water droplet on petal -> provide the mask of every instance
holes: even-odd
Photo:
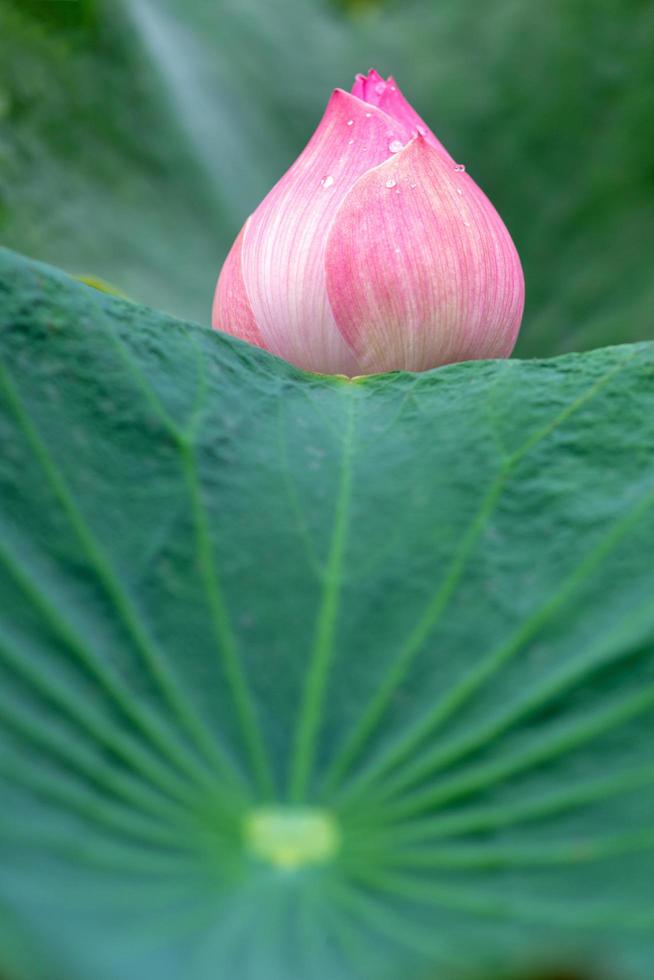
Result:
[[[464,164],[459,164],[455,165],[454,170],[457,172],[464,172],[466,168]]]
[[[366,118],[370,118],[372,115],[372,113],[370,112],[366,112],[365,114]]]
[[[415,189],[417,186],[417,184],[413,182],[409,185],[411,189]]]
[[[347,125],[349,126],[352,126],[355,120],[351,119],[347,121]]]
[[[392,153],[396,153],[403,149],[404,144],[398,140],[393,140],[389,145],[388,149]]]
[[[396,194],[400,194],[400,188],[397,188],[395,192]]]
[[[389,178],[386,182],[385,186],[388,188],[392,188],[396,186],[396,182],[393,178]]]
[[[417,132],[419,135],[424,137],[426,134],[426,129],[422,126],[418,125],[420,126],[417,126]]]
[[[348,141],[348,145],[352,145],[354,143],[354,139],[349,139]]]
[[[386,87],[386,83],[382,81],[379,81],[375,86],[375,92],[378,94],[383,94],[383,91],[384,93]]]
[[[399,254],[401,250],[400,249],[399,247],[396,247],[394,250],[396,254]]]
[[[457,193],[460,195],[464,194],[463,193],[463,191],[459,188],[457,188]]]
[[[325,188],[327,188],[333,185],[334,181],[334,177],[330,175],[327,175],[321,182]]]

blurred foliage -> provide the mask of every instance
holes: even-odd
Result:
[[[519,354],[548,354],[652,336],[654,226],[654,58],[654,6],[650,0],[555,0],[543,6],[515,0],[407,0],[401,3],[338,0],[90,0],[55,3],[42,0],[0,0],[0,233],[3,243],[79,274],[104,277],[136,299],[206,323],[218,267],[243,220],[295,156],[316,126],[331,87],[348,87],[355,72],[372,66],[396,76],[410,99],[492,199],[512,231],[524,263],[529,295]]]
[[[58,31],[4,3],[0,8],[0,223],[2,242],[63,267],[75,275],[105,278],[127,293],[157,306],[202,315],[202,301],[193,306],[193,298],[208,290],[207,277],[213,275],[216,245],[210,228],[224,224],[193,155],[186,146],[175,119],[161,103],[158,83],[124,25],[122,33],[114,23],[95,21]],[[50,6],[70,7],[75,4],[63,3]]]
[[[59,27],[89,27],[94,23],[97,11],[95,0],[20,0],[19,6],[22,11],[53,25]]]
[[[35,969],[53,980],[65,980],[65,976],[51,951],[45,956],[32,931],[28,930],[5,901],[0,901],[0,980],[33,980]]]
[[[578,952],[570,951],[567,957],[540,957],[537,964],[533,959],[526,961],[516,949],[517,962],[513,966],[501,965],[490,966],[483,973],[476,973],[465,980],[630,980],[624,972],[616,973],[613,967],[605,962],[606,957],[599,955],[594,957],[592,963],[588,963],[588,958],[581,959]],[[441,980],[433,974],[423,980]]]
[[[514,971],[509,974],[503,972],[500,977],[495,973],[491,979],[486,976],[485,980],[616,980],[615,973],[609,974],[603,969],[596,968],[591,970],[585,967],[573,966],[567,966],[560,964],[556,966],[546,967],[537,970],[525,969]]]

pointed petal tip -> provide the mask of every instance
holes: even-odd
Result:
[[[352,95],[364,101],[364,97],[366,80],[365,76],[360,73],[358,73],[355,78],[351,91]]]
[[[355,101],[359,102],[363,100],[359,98],[355,94],[340,87],[336,87],[332,91],[328,104],[328,108],[332,103],[338,104],[339,103],[351,103]]]
[[[323,116],[323,122],[332,115],[355,111],[366,104],[363,96],[359,96],[355,93],[349,92],[339,87],[335,87],[332,91]]]
[[[345,115],[355,120],[363,120],[364,114],[367,122],[372,116],[379,121],[383,120],[383,124],[386,129],[392,129],[397,138],[401,138],[404,143],[410,138],[411,133],[403,124],[395,119],[375,103],[367,100],[364,92],[360,94],[348,92],[341,88],[335,88],[331,95],[326,108],[321,125],[327,120],[331,122],[337,116]],[[388,145],[388,139],[384,143]]]

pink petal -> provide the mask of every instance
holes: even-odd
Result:
[[[487,198],[467,174],[460,172],[420,136],[383,164],[363,175],[345,198],[331,228],[326,254],[327,290],[335,319],[348,344],[355,350],[362,372],[369,373],[400,369],[421,370],[456,361],[508,356],[513,348],[521,320],[524,296],[524,283],[519,259],[509,233]]]
[[[386,86],[386,82],[378,72],[374,69],[370,69],[368,75],[357,74],[354,85],[352,89],[352,94],[373,105],[378,105],[380,96]]]
[[[247,227],[247,221],[233,244],[222,268],[215,291],[212,313],[212,328],[232,334],[254,345],[266,347],[259,332],[243,280],[241,263],[243,238]]]
[[[406,99],[392,76],[385,80],[372,68],[367,76],[357,75],[351,93],[371,104],[376,105],[397,121],[401,123],[415,135],[422,135],[433,146],[443,154],[448,161],[454,162],[449,153]]]
[[[355,76],[355,81],[351,90],[351,94],[363,101],[367,101],[365,95],[367,83],[366,76],[359,73]]]
[[[263,344],[273,352],[302,367],[327,373],[357,374],[358,367],[355,355],[343,334],[337,329],[327,297],[324,259],[329,228],[340,205],[357,178],[391,156],[390,144],[397,141],[404,143],[411,137],[404,124],[394,121],[382,111],[337,88],[332,96],[320,124],[306,148],[253,214],[244,232],[241,262],[244,285]]]

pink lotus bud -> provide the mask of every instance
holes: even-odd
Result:
[[[351,94],[336,88],[311,142],[243,226],[226,260],[217,285],[213,310],[213,326],[260,346],[304,369],[352,376],[401,369],[419,371],[457,361],[508,356],[513,349],[523,312],[524,282],[519,257],[505,226],[484,193],[453,159],[405,99],[391,77],[385,81],[373,70],[366,76],[358,75]]]

